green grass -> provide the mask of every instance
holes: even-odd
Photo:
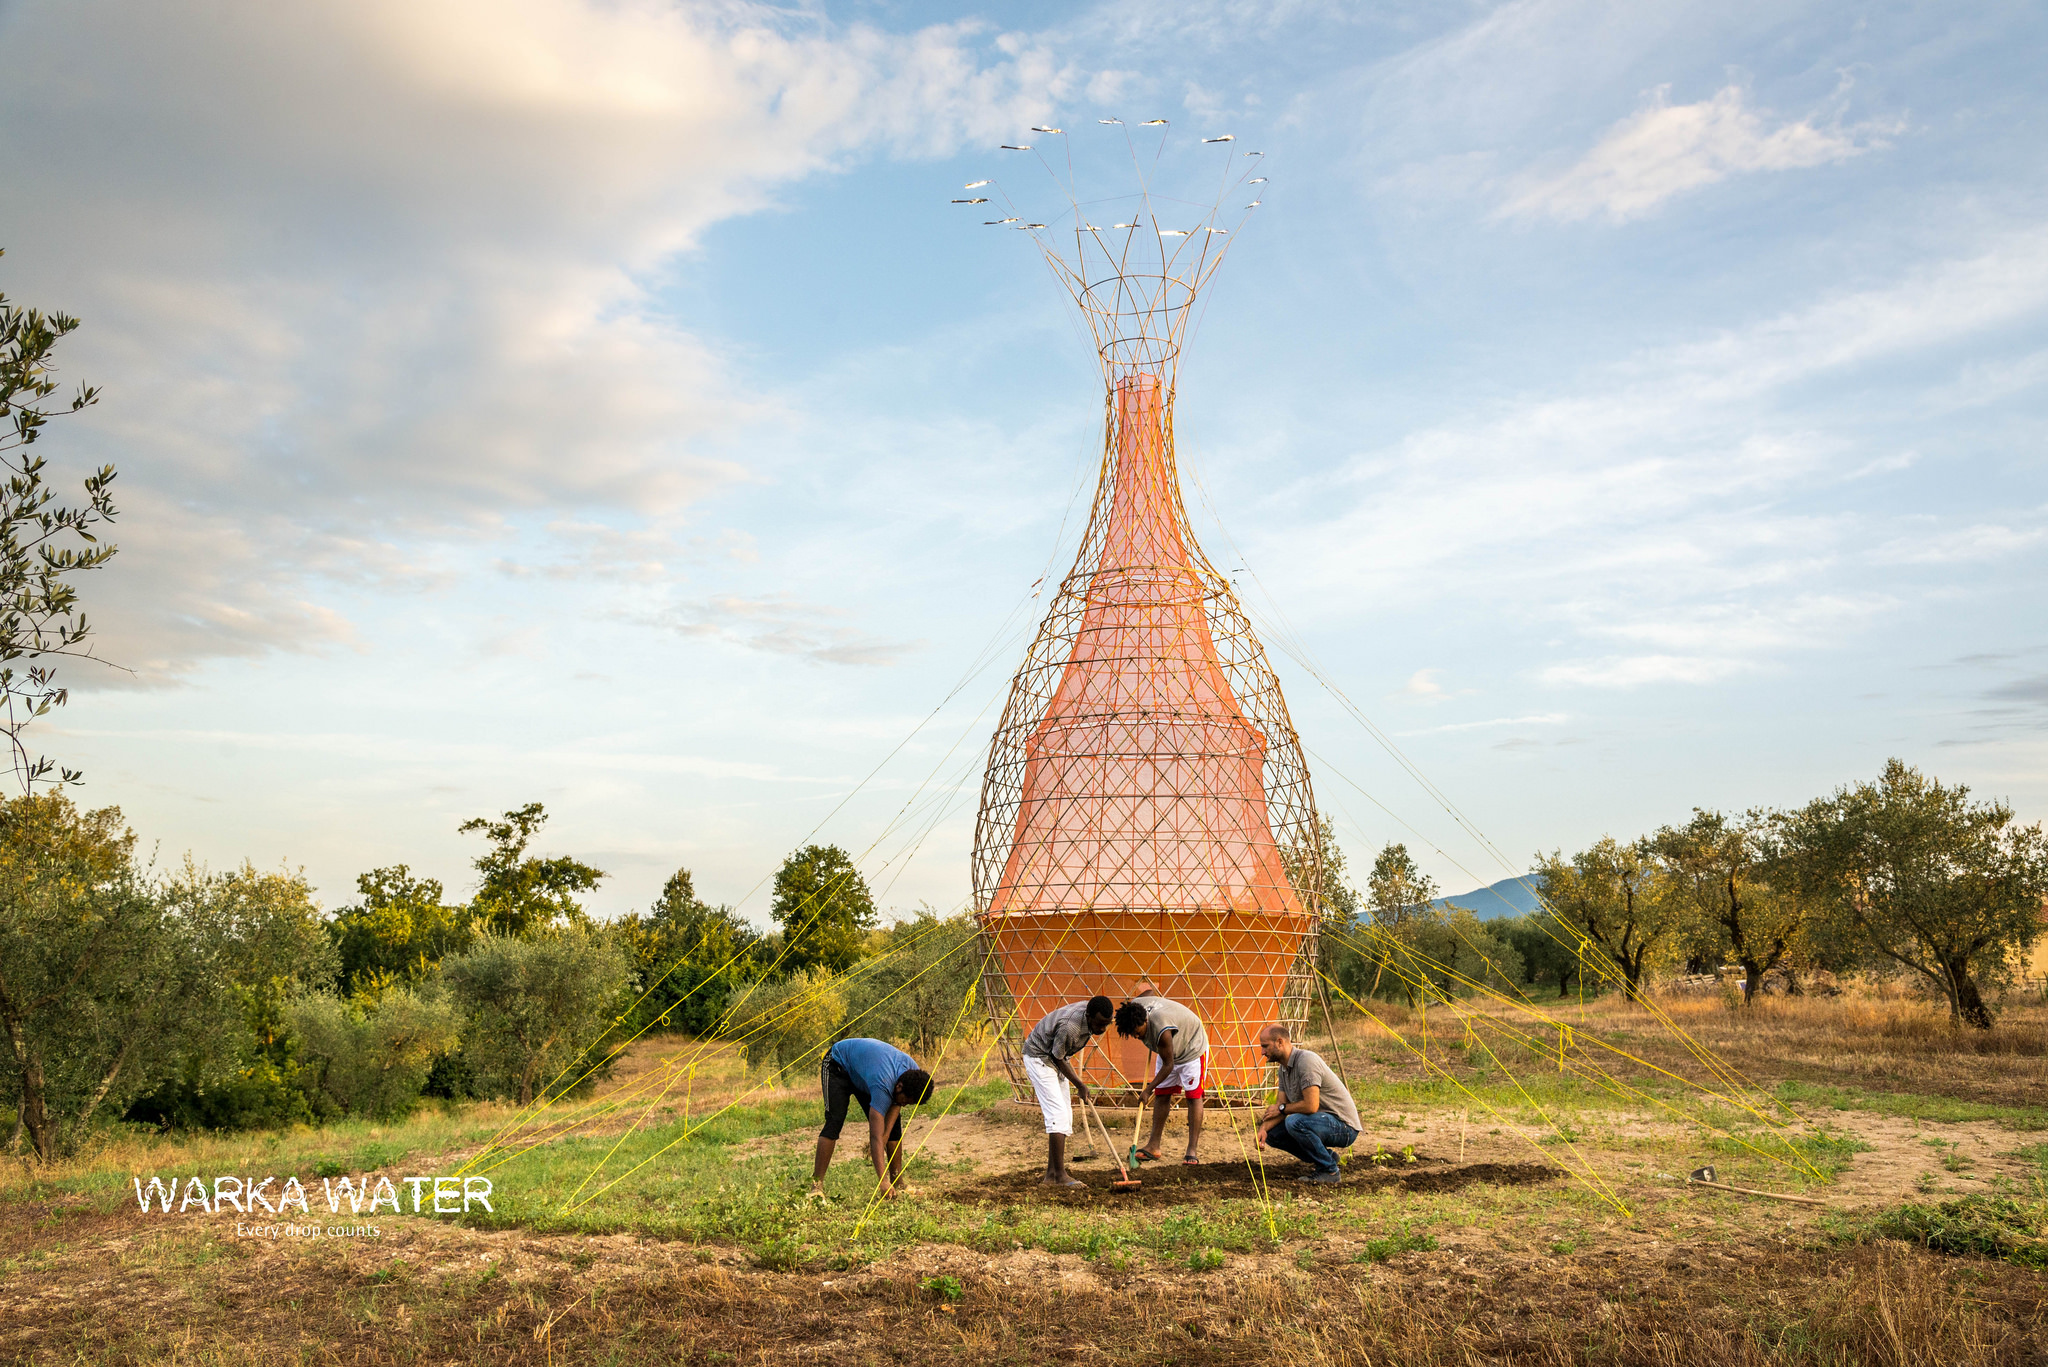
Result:
[[[131,1179],[139,1174],[146,1185],[152,1175],[234,1174],[336,1176],[372,1172],[412,1158],[481,1145],[506,1123],[504,1114],[478,1115],[468,1108],[433,1106],[398,1121],[346,1120],[321,1126],[221,1134],[162,1134],[146,1126],[117,1124],[101,1132],[97,1158],[89,1145],[81,1161],[92,1166],[55,1176],[31,1170],[28,1192],[32,1197],[59,1194],[83,1197],[101,1212],[135,1207]]]
[[[2037,1270],[2048,1269],[2048,1201],[1974,1195],[1932,1206],[1909,1203],[1887,1212],[1872,1223],[1869,1231],[1873,1236],[1910,1241],[1944,1254],[1987,1256]]]
[[[1433,1235],[1413,1233],[1405,1220],[1394,1233],[1367,1241],[1361,1251],[1354,1257],[1354,1261],[1364,1263],[1379,1263],[1399,1254],[1412,1251],[1434,1251],[1440,1246]]]
[[[851,1125],[827,1177],[824,1205],[806,1200],[813,1153],[808,1143],[779,1145],[741,1156],[735,1149],[753,1139],[810,1131],[816,1120],[815,1099],[797,1098],[733,1108],[689,1130],[677,1120],[620,1138],[564,1139],[484,1168],[496,1185],[495,1213],[465,1217],[473,1224],[592,1234],[629,1230],[654,1238],[739,1243],[764,1267],[788,1270],[823,1262],[849,1267],[911,1242],[950,1242],[993,1252],[1028,1246],[1123,1265],[1134,1253],[1179,1262],[1204,1251],[1249,1252],[1316,1235],[1316,1208],[1272,1207],[1250,1200],[1226,1200],[1174,1210],[1134,1226],[1125,1213],[1063,1206],[970,1204],[948,1201],[874,1202],[874,1177]],[[951,1116],[968,1114],[1008,1100],[1007,1082],[940,1092],[939,1106],[952,1101]],[[905,1167],[913,1187],[939,1173],[931,1159],[915,1156]]]
[[[1843,1172],[1855,1154],[1870,1151],[1873,1146],[1857,1137],[1823,1131],[1816,1134],[1790,1134],[1778,1132],[1752,1132],[1713,1137],[1707,1147],[1730,1160],[1730,1175],[1743,1177],[1761,1174],[1767,1169],[1784,1176],[1787,1164],[1800,1176],[1819,1175],[1821,1181],[1829,1181]]]
[[[2048,1178],[2048,1143],[2038,1143],[2021,1147],[2013,1152],[2013,1156],[2036,1166],[2043,1178]]]
[[[2048,1108],[1975,1102],[1915,1093],[1874,1092],[1854,1087],[1788,1081],[1778,1085],[1775,1095],[1784,1102],[1884,1114],[1939,1123],[1950,1123],[1991,1120],[2015,1130],[2034,1131],[2048,1129]]]

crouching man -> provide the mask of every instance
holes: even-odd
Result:
[[[1344,1083],[1316,1052],[1295,1046],[1286,1027],[1275,1023],[1260,1031],[1259,1043],[1266,1060],[1279,1066],[1280,1102],[1261,1113],[1257,1142],[1297,1157],[1312,1169],[1298,1180],[1332,1184],[1340,1180],[1339,1160],[1330,1150],[1351,1146],[1361,1129],[1356,1106]]]
[[[869,1125],[868,1154],[877,1174],[882,1198],[893,1198],[903,1192],[902,1111],[907,1106],[922,1104],[932,1095],[933,1081],[911,1056],[879,1039],[855,1038],[838,1041],[827,1052],[821,1064],[820,1080],[826,1116],[816,1144],[812,1197],[822,1201],[824,1180],[851,1101],[858,1104]]]
[[[1111,1026],[1115,1006],[1108,996],[1098,995],[1086,1002],[1077,1002],[1052,1011],[1033,1028],[1023,1043],[1023,1063],[1043,1113],[1048,1141],[1048,1163],[1043,1181],[1049,1185],[1072,1188],[1086,1185],[1070,1176],[1066,1167],[1066,1145],[1073,1129],[1073,1107],[1069,1097],[1069,1085],[1082,1104],[1088,1104],[1090,1092],[1069,1061]]]

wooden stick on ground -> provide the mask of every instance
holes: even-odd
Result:
[[[1827,1201],[1816,1198],[1750,1189],[1697,1179],[1688,1179],[1688,1186],[1701,1187],[1717,1191],[1818,1206],[1827,1206]]]

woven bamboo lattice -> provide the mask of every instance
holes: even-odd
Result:
[[[1064,230],[1036,234],[1050,266],[1069,291],[1099,350],[1106,393],[1102,464],[1088,529],[1013,683],[985,770],[973,860],[975,898],[984,940],[983,995],[1019,1100],[1030,1097],[1017,1046],[1023,1032],[1054,1007],[1100,993],[1122,1000],[1144,979],[1198,1011],[1210,1033],[1210,1092],[1223,1100],[1264,1084],[1268,1070],[1254,1039],[1267,1022],[1302,1026],[1311,998],[1322,850],[1310,778],[1275,675],[1230,584],[1199,548],[1181,498],[1172,431],[1177,362],[1193,309],[1225,253],[1215,206],[1192,225],[1155,216],[1152,196],[1141,193],[1132,222],[1099,229],[1074,210],[1072,258],[1057,247]],[[1111,1033],[1077,1061],[1105,1101],[1129,1100],[1150,1074],[1144,1049]]]

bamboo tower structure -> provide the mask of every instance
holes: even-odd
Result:
[[[1256,208],[1258,154],[1239,155],[1224,142],[1225,173],[1218,198],[1203,210],[1141,190],[1126,221],[1096,226],[1071,194],[1073,252],[1065,251],[1066,225],[1026,224],[1096,344],[1105,392],[1100,481],[1082,543],[1013,679],[985,770],[973,856],[974,899],[983,937],[983,997],[1020,1100],[1030,1096],[1017,1049],[1021,1034],[1050,1009],[1097,993],[1128,998],[1142,978],[1197,1010],[1210,1034],[1209,1094],[1223,1100],[1263,1084],[1268,1068],[1254,1041],[1265,1023],[1303,1024],[1313,986],[1323,851],[1310,777],[1277,680],[1229,581],[1204,554],[1188,521],[1176,468],[1173,417],[1180,349],[1230,241],[1222,200],[1250,187]],[[1130,1099],[1151,1075],[1143,1048],[1112,1033],[1083,1055],[1083,1076],[1109,1100]]]

